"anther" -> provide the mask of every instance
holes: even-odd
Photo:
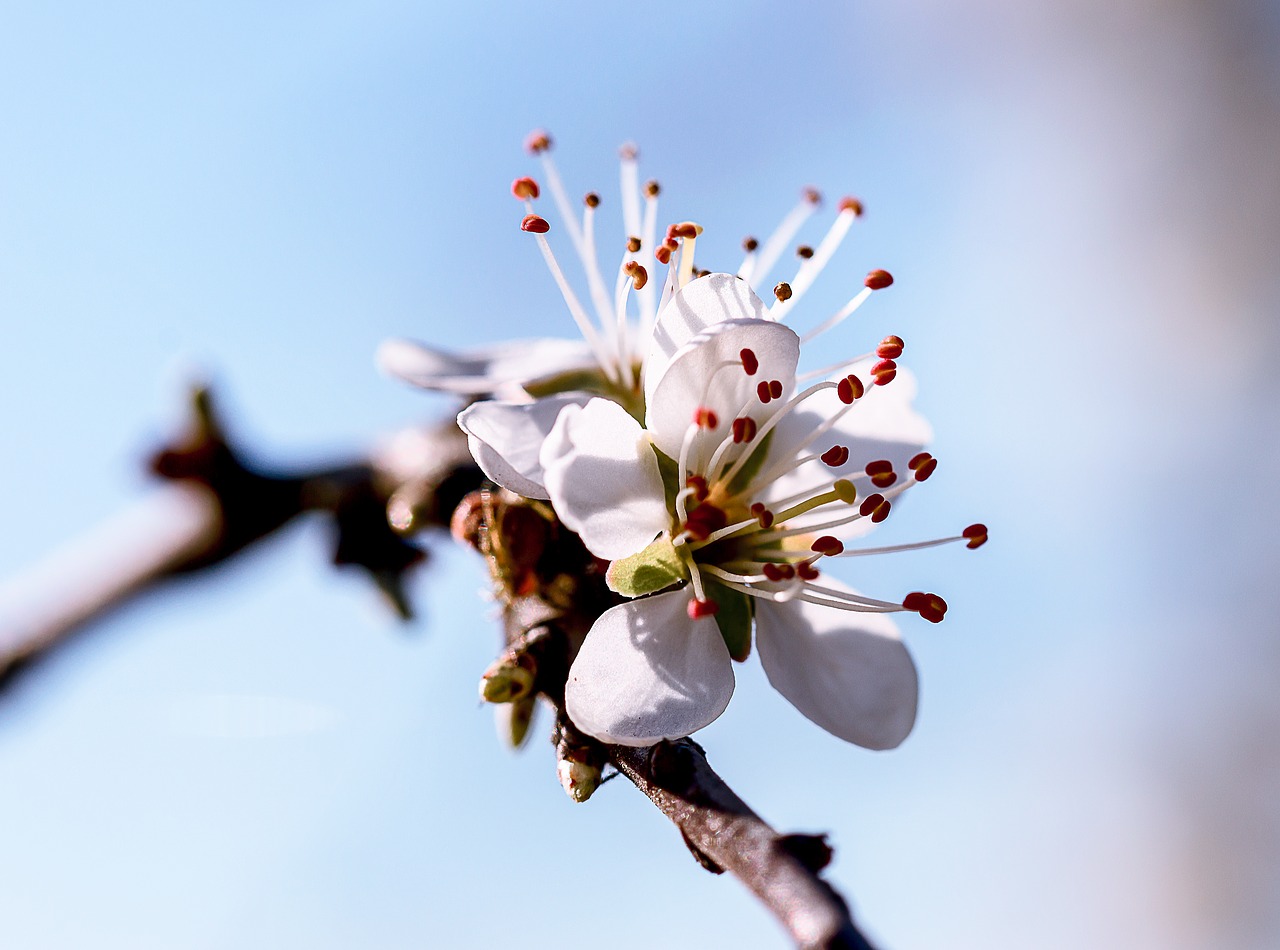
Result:
[[[584,197],[584,203],[588,208],[595,209],[600,205],[600,196],[594,192],[588,192]]]
[[[814,254],[814,249],[807,245],[801,245],[797,247],[796,252],[797,256],[804,260],[807,260],[812,258]]]
[[[511,190],[514,197],[520,200],[538,199],[540,192],[539,187],[536,181],[530,177],[521,177],[515,179],[512,183]]]
[[[750,510],[751,514],[755,517],[762,528],[767,529],[772,526],[774,519],[773,513],[762,503],[756,502],[751,505]]]
[[[639,155],[638,146],[632,142],[625,142],[619,149],[619,157],[625,161],[633,161],[637,159]]]
[[[666,265],[670,262],[672,250],[665,243],[654,250],[654,258],[661,264]]]
[[[687,221],[672,225],[668,229],[667,233],[668,239],[675,238],[681,238],[688,239],[695,238],[702,233],[702,227],[693,222]]]
[[[909,467],[913,473],[915,481],[920,482],[927,480],[937,468],[937,460],[927,452],[922,452],[913,457],[909,463]]]
[[[815,540],[811,546],[811,550],[819,554],[826,556],[837,556],[844,552],[844,546],[842,542],[833,536],[828,535],[824,535]]]
[[[644,186],[644,192],[647,197],[656,198],[660,193],[660,184],[655,180],[648,180]]]
[[[769,381],[769,389],[771,397],[776,400],[782,397],[783,388],[781,382],[777,379]]]
[[[752,349],[745,348],[740,351],[740,357],[744,370],[748,376],[754,376],[759,367],[759,361]]]
[[[963,537],[968,539],[967,548],[971,549],[975,549],[985,544],[988,539],[988,533],[987,528],[984,524],[978,523],[966,527],[962,533]]]
[[[694,540],[703,541],[713,533],[727,525],[727,516],[723,510],[714,505],[707,503],[702,503],[688,514],[684,528]]]
[[[635,260],[627,263],[624,268],[625,273],[632,278],[633,287],[637,292],[644,287],[648,280],[647,270]]]
[[[626,245],[628,253],[637,253],[641,250],[642,243],[641,238],[634,236],[629,236]]]
[[[879,488],[888,488],[897,481],[897,475],[893,469],[892,462],[888,460],[877,460],[866,464],[865,472],[875,486]]]
[[[820,571],[807,561],[797,563],[796,570],[796,574],[801,580],[808,581],[817,580],[820,576]]]
[[[833,445],[827,452],[823,453],[820,457],[823,462],[830,467],[836,468],[846,463],[849,458],[849,448],[839,445]]]
[[[860,379],[855,375],[851,374],[840,381],[837,387],[837,396],[843,404],[849,405],[864,395],[865,389]]]
[[[875,377],[874,381],[874,385],[884,386],[889,383],[896,377],[897,365],[892,359],[884,359],[871,368],[871,374]]]
[[[708,599],[702,600],[696,599],[692,599],[689,603],[687,610],[689,618],[695,620],[713,616],[718,612],[718,602]]]
[[[803,191],[803,198],[809,203],[816,206],[822,204],[822,196],[820,191],[813,187],[806,187]]]
[[[901,356],[905,345],[903,340],[899,336],[893,335],[885,337],[876,349],[876,354],[883,359],[896,359]]]
[[[524,217],[521,224],[521,230],[528,232],[542,234],[547,233],[550,229],[548,222],[543,218],[537,215],[529,214]]]
[[[757,433],[757,424],[754,419],[748,416],[733,419],[732,427],[733,441],[739,444],[752,441]]]
[[[792,297],[793,292],[789,283],[784,281],[778,283],[775,287],[773,292],[779,302],[784,302]]]
[[[851,211],[856,217],[861,217],[864,212],[864,207],[861,201],[857,197],[848,196],[843,198],[840,204],[840,211]]]
[[[744,252],[751,253],[757,250],[759,246],[759,241],[755,238],[749,236],[743,239],[742,245]]]
[[[525,141],[525,147],[531,154],[538,154],[548,151],[552,147],[553,141],[550,135],[544,130],[538,129],[530,132]]]
[[[795,570],[790,564],[780,564],[769,562],[762,565],[762,573],[771,581],[777,582],[791,579],[795,577]]]
[[[693,420],[694,424],[703,429],[715,429],[718,425],[718,418],[714,410],[706,407],[698,407],[694,413]]]
[[[692,491],[692,497],[699,503],[705,500],[709,493],[709,487],[706,477],[699,475],[689,475],[686,480],[686,487]]]
[[[864,517],[869,516],[873,523],[881,523],[888,517],[892,504],[879,493],[874,493],[863,500],[858,512]]]
[[[937,594],[916,591],[908,594],[902,602],[904,609],[916,612],[927,621],[938,624],[943,619],[947,609],[947,603]]]
[[[892,275],[886,271],[879,268],[868,273],[864,282],[866,287],[872,290],[877,290],[886,288],[892,285],[893,281]]]

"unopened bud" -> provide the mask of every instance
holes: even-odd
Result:
[[[602,774],[600,768],[592,763],[580,760],[572,753],[560,758],[557,764],[557,774],[562,786],[571,799],[578,803],[587,801],[600,785]]]
[[[480,683],[480,695],[483,700],[492,703],[509,703],[528,695],[532,690],[536,674],[537,665],[532,656],[524,652],[499,657],[485,672]]]

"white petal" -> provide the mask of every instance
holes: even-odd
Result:
[[[374,359],[382,372],[428,390],[476,396],[506,391],[523,382],[575,369],[595,366],[595,361],[590,349],[583,341],[548,339],[512,341],[455,354],[408,339],[390,339],[380,345]]]
[[[731,274],[715,273],[693,280],[671,298],[658,317],[644,362],[645,390],[647,399],[674,354],[692,338],[714,324],[730,319],[767,319],[768,309],[746,282]]]
[[[918,684],[915,667],[891,620],[883,614],[858,613],[796,601],[778,604],[761,599],[756,601],[756,643],[761,662],[771,683],[806,717],[837,737],[870,749],[890,749],[900,744],[910,732],[916,715]],[[824,575],[824,586],[841,586]]]
[[[675,460],[696,409],[703,405],[714,410],[719,418],[719,428],[699,436],[710,445],[717,444],[730,434],[733,419],[742,412],[761,422],[783,403],[761,404],[755,394],[761,381],[778,380],[784,388],[784,399],[794,394],[794,375],[799,356],[799,338],[790,328],[771,321],[731,320],[714,325],[690,339],[670,361],[655,383],[646,408],[646,424],[655,445]],[[740,365],[722,368],[723,363],[739,362],[742,349],[751,349],[760,363],[756,374],[749,376]]]
[[[570,670],[565,693],[566,708],[572,721],[581,730],[605,742],[637,747],[686,736],[715,720],[727,706],[734,689],[733,665],[714,618],[690,619],[686,611],[692,595],[687,588],[628,602],[607,611],[596,620]]]
[[[568,393],[545,398],[529,403],[485,401],[472,404],[458,415],[458,424],[468,436],[469,447],[478,465],[492,481],[525,497],[543,499],[549,498],[539,457],[541,447],[562,409],[586,403],[592,397],[583,393]]]
[[[562,412],[542,448],[540,462],[547,492],[562,523],[580,535],[587,548],[598,557],[613,560],[638,552],[671,526],[656,456],[641,426],[625,410],[608,399],[594,398],[580,407],[571,407]]]

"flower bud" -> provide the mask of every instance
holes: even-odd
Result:
[[[536,661],[527,653],[521,652],[500,657],[485,671],[480,684],[480,695],[483,700],[492,703],[509,703],[527,696],[532,690],[536,674]]]
[[[526,742],[536,708],[536,698],[530,694],[508,703],[495,705],[495,725],[499,738],[512,749],[518,749]]]
[[[560,758],[557,764],[557,774],[566,794],[576,802],[581,803],[588,800],[601,783],[601,769],[593,763],[586,761],[580,761],[571,753]]]

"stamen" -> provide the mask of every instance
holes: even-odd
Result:
[[[972,525],[964,530],[968,532],[983,529],[971,535],[963,533],[959,535],[917,542],[867,548],[851,549],[845,550],[841,556],[846,557],[853,557],[894,553],[899,553],[930,548],[963,541],[969,542],[966,546],[972,549],[981,545],[986,540],[985,525]]]
[[[832,468],[837,468],[847,463],[850,453],[847,447],[839,445],[834,445],[827,452],[823,453],[820,457],[824,464]]]
[[[714,429],[718,427],[718,418],[714,410],[704,406],[699,406],[694,413],[694,424],[700,428],[705,429]]]
[[[521,230],[532,233],[539,234],[546,234],[550,229],[549,223],[543,218],[534,214],[527,214],[521,222]]]
[[[859,513],[865,517],[869,517],[873,523],[881,523],[887,518],[891,510],[891,502],[878,492],[865,498],[859,508]]]
[[[865,279],[865,287],[873,291],[887,288],[893,284],[894,279],[888,271],[881,269],[877,269],[869,272]]]
[[[538,198],[540,193],[537,183],[532,177],[522,177],[514,180],[511,187],[512,193],[515,198],[526,201]]]
[[[927,452],[920,452],[908,462],[909,469],[913,472],[915,481],[922,482],[928,479],[937,468],[937,460]]]
[[[864,288],[852,297],[842,308],[821,324],[803,336],[801,340],[802,344],[833,328],[855,312],[871,295],[873,291],[889,286],[893,283],[893,278],[887,271],[876,270],[869,273],[864,282]]]
[[[823,556],[839,556],[844,550],[844,546],[842,542],[833,536],[828,535],[824,535],[815,540],[811,546],[811,550]]]
[[[860,379],[855,375],[851,374],[840,380],[837,386],[837,394],[840,401],[846,405],[852,405],[854,401],[862,397],[866,391]]]
[[[932,623],[939,623],[944,617],[947,607],[946,601],[936,594],[916,591],[908,594],[902,602],[902,607],[906,610],[917,612],[923,618]]]
[[[988,539],[988,532],[987,528],[984,524],[978,523],[966,527],[962,533],[962,537],[968,540],[966,547],[970,549],[975,549],[985,544]]]
[[[641,225],[639,204],[638,165],[638,150],[633,143],[625,143],[620,150],[620,185],[624,225],[628,234],[639,234]]]
[[[745,373],[749,376],[754,376],[759,367],[759,362],[753,350],[745,348],[740,351],[740,356]]]
[[[876,349],[876,355],[884,359],[896,359],[901,356],[905,345],[901,337],[894,335],[890,335],[885,337]]]
[[[764,280],[787,246],[791,244],[803,223],[813,214],[821,201],[821,195],[815,189],[809,188],[804,191],[799,203],[791,209],[760,249],[750,276],[751,282]]]
[[[892,466],[892,462],[888,460],[877,460],[866,464],[865,472],[875,486],[879,488],[888,488],[896,482],[898,477]]]
[[[528,215],[522,223],[522,229],[535,234],[545,261],[554,278],[571,313],[581,332],[596,356],[597,360],[608,377],[620,385],[625,385],[620,368],[614,364],[614,359],[608,352],[590,319],[566,279],[544,235],[549,228],[545,220],[535,215]]]
[[[713,600],[705,599],[693,599],[689,602],[687,610],[689,618],[695,620],[713,616],[719,611],[719,604]]]
[[[780,304],[785,302],[791,299],[793,292],[790,284],[784,281],[777,284],[774,289],[774,296]]]
[[[882,386],[888,384],[896,377],[897,369],[897,364],[891,359],[885,359],[873,366],[870,372],[874,379],[873,384]]]
[[[750,442],[755,438],[757,431],[757,424],[755,420],[747,415],[733,420],[732,427],[732,432],[733,442],[738,444]]]
[[[800,251],[809,250],[808,254],[801,253],[802,262],[792,283],[794,296],[790,303],[778,308],[774,318],[780,320],[785,318],[790,308],[795,306],[815,281],[818,276],[830,261],[845,238],[853,222],[861,214],[861,205],[856,200],[844,199],[840,205],[840,212],[815,251],[804,247]]]

